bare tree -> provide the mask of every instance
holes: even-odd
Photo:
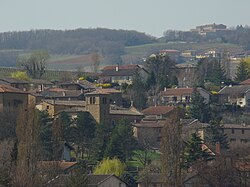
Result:
[[[14,186],[25,186],[29,187],[38,185],[37,182],[38,176],[36,170],[36,162],[39,155],[38,156],[39,150],[38,152],[39,144],[39,134],[40,124],[38,114],[34,107],[30,107],[30,108],[21,111],[17,119],[16,133],[18,142],[18,147],[17,162],[15,175],[14,180]]]
[[[163,128],[162,140],[161,145],[162,159],[161,157],[162,166],[162,170],[164,178],[163,182],[165,182],[167,186],[174,186],[178,187],[181,186],[182,179],[181,172],[181,157],[183,149],[183,142],[181,138],[182,128],[182,126],[180,122],[180,118],[181,118],[183,114],[181,109],[176,109],[173,113],[169,120],[167,120],[165,125]]]
[[[96,72],[94,73],[98,72],[100,64],[100,54],[99,56],[98,51],[95,50],[92,54],[91,56],[92,64],[92,68],[93,72]]]

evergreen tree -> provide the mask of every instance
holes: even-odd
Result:
[[[227,135],[222,131],[222,126],[219,120],[212,120],[209,122],[209,126],[206,129],[206,134],[205,141],[209,143],[215,147],[215,146],[217,142],[220,143],[221,147],[224,149],[228,149],[229,147],[227,139]]]
[[[225,71],[224,70],[221,66],[221,63],[217,61],[216,60],[214,67],[214,72],[212,78],[211,76],[211,81],[216,85],[220,85],[221,83],[226,81]]]
[[[152,70],[148,78],[146,83],[148,88],[152,87],[156,85],[156,79],[155,75],[153,71]]]
[[[246,61],[242,60],[239,65],[237,69],[236,76],[235,80],[240,82],[245,80],[249,78],[250,73],[249,72],[248,65]]]
[[[192,133],[190,141],[187,142],[184,151],[182,165],[183,168],[187,169],[190,167],[198,161],[206,161],[212,159],[207,150],[202,150],[202,143],[203,145],[202,139],[196,134],[198,133]]]
[[[166,55],[160,54],[156,54],[158,55],[151,55],[145,62],[145,64],[146,68],[154,73],[156,81],[156,84],[162,89],[165,87],[169,87],[170,83],[170,81],[174,75],[175,73],[174,68],[176,63],[172,60]]]
[[[93,143],[91,147],[91,153],[93,161],[100,161],[104,158],[104,154],[107,147],[111,132],[111,128],[109,124],[98,124],[95,133],[95,138],[93,139]]]
[[[52,145],[52,122],[48,115],[47,111],[39,111],[39,118],[41,119],[41,123],[40,132],[39,134],[42,148],[42,156],[44,160],[48,160],[52,159],[52,152],[53,154]]]
[[[67,186],[70,187],[87,187],[88,185],[88,181],[86,165],[85,164],[80,162],[77,167],[74,171],[74,173],[69,176],[69,180],[67,182]]]
[[[126,161],[127,158],[129,158],[132,152],[132,150],[135,144],[135,141],[133,137],[133,132],[132,127],[128,122],[127,120],[121,120],[119,124],[115,126],[113,130],[112,129],[111,137],[106,150],[105,153],[105,157],[113,158],[116,157],[122,161]]]
[[[85,151],[89,151],[92,140],[94,139],[96,127],[96,123],[92,116],[87,112],[81,112],[77,115],[74,139],[74,141],[78,146],[80,148],[81,154],[82,159],[84,155],[84,154],[89,152],[85,152]],[[89,155],[88,153],[87,155]],[[79,153],[79,150],[78,151]]]
[[[133,80],[133,84],[130,86],[128,91],[130,95],[131,99],[134,103],[134,106],[138,108],[138,109],[142,109],[145,108],[147,100],[146,93],[145,83],[142,80],[139,73],[138,72],[134,75]]]
[[[209,122],[209,121],[211,117],[209,106],[206,102],[205,104],[205,99],[197,92],[195,92],[192,96],[191,100],[190,113],[193,118],[197,119],[202,122]]]
[[[69,142],[70,142],[72,138],[70,134],[71,132],[71,120],[69,115],[64,111],[59,114],[59,118],[58,119],[61,126],[62,133],[63,139],[64,141]]]

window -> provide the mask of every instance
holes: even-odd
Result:
[[[172,96],[172,101],[177,102],[177,97],[175,95],[173,98]]]
[[[244,134],[244,129],[242,129],[242,134]]]
[[[233,128],[231,132],[233,135],[235,133]]]
[[[49,109],[49,105],[46,106],[47,110]]]
[[[157,142],[161,142],[161,137],[157,137]]]
[[[240,139],[241,143],[247,143],[249,141],[246,139],[241,139],[241,141]]]
[[[96,97],[90,97],[90,104],[95,104],[95,100],[96,102],[95,98]]]
[[[107,98],[105,97],[102,98],[102,103],[105,104],[107,104]]]
[[[229,140],[231,141],[229,142],[235,142],[237,140],[233,138]]]

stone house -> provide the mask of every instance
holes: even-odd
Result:
[[[41,96],[46,99],[63,100],[73,100],[71,101],[78,100],[84,100],[84,94],[83,90],[68,90],[60,88],[48,88],[50,89],[46,89],[41,92],[40,93]]]
[[[76,117],[78,112],[89,112],[93,117],[97,123],[102,124],[106,123],[115,125],[122,119],[126,119],[130,122],[140,120],[143,116],[143,114],[133,107],[127,108],[120,107],[115,105],[110,105],[110,94],[107,93],[100,90],[96,90],[96,91],[85,94],[85,101],[81,100],[74,100],[76,101],[70,100],[65,101],[63,100],[43,100],[37,107],[38,109],[43,110],[47,110],[50,116],[53,117],[57,115],[61,112],[64,111],[70,114],[74,117]]]
[[[143,115],[148,118],[161,119],[166,119],[171,113],[174,109],[174,106],[151,106],[143,110],[142,111]]]
[[[102,80],[112,83],[117,83],[120,85],[123,83],[132,84],[132,80],[134,75],[137,73],[142,77],[142,79],[146,80],[149,74],[147,70],[143,67],[138,65],[114,65],[110,66],[107,66],[102,69],[102,72],[100,76],[101,76]]]
[[[27,81],[17,79],[13,78],[1,78],[0,80],[0,84],[6,84],[15,88],[19,89],[23,91],[26,91],[30,89],[30,85],[28,84],[31,84]]]
[[[143,146],[147,147],[151,149],[159,149],[162,136],[162,130],[166,122],[164,121],[154,121],[156,120],[148,121],[150,120],[146,121],[142,120],[142,121],[135,123],[132,124],[133,128],[134,136],[138,141],[139,144]]]
[[[0,112],[8,111],[17,110],[20,108],[26,108],[28,105],[28,93],[26,92],[21,91],[21,90],[5,84],[0,84]]]
[[[45,111],[46,110],[48,112],[49,116],[53,117],[63,111],[68,109],[72,109],[85,108],[85,101],[71,101],[53,100],[43,100],[40,104],[36,106],[39,110]]]
[[[230,145],[237,144],[249,144],[250,142],[250,125],[242,124],[224,124],[222,127],[223,132],[227,135],[228,139]]]
[[[169,105],[181,105],[185,106],[190,104],[191,102],[191,100],[192,94],[196,92],[196,91],[204,98],[206,103],[208,103],[210,99],[210,93],[204,89],[202,88],[172,88],[168,89],[164,89],[166,90],[160,92],[159,96],[162,104]]]
[[[235,86],[226,86],[219,91],[218,95],[219,103],[221,104],[225,104],[236,105],[242,107],[249,107],[250,105],[249,100],[250,102],[250,85],[239,85]]]
[[[59,87],[64,89],[71,90],[82,90],[82,92],[85,92],[83,93],[94,91],[96,88],[96,86],[92,83],[86,80],[78,80],[75,82],[68,82],[59,84]]]

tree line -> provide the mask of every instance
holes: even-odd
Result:
[[[202,42],[215,42],[228,43],[237,44],[243,46],[246,50],[250,50],[250,30],[249,26],[242,27],[244,26],[240,25],[239,25],[234,28],[233,28],[228,31],[221,33],[214,33],[213,35],[203,36],[196,32],[185,31],[173,30],[168,30],[163,33],[163,37],[166,42],[174,41],[193,42],[201,43]]]

